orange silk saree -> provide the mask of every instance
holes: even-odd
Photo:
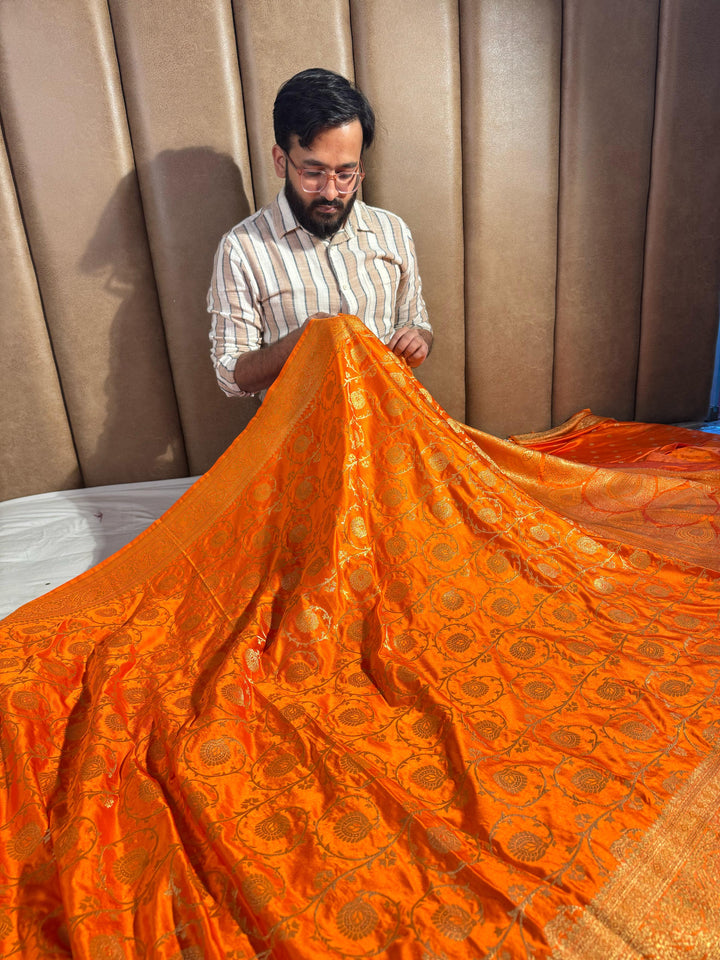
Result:
[[[169,958],[362,958],[655,958],[720,956],[720,545],[719,441],[689,432],[654,434],[584,414],[552,434],[501,441],[451,420],[392,355],[355,318],[342,317],[311,323],[255,418],[224,456],[147,532],[102,564],[0,623],[0,675],[3,765],[0,798],[0,957]]]

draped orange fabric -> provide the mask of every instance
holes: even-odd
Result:
[[[0,798],[0,956],[116,958],[498,958],[717,957],[720,809],[720,483],[717,440],[700,443],[684,468],[644,459],[636,425],[612,425],[618,456],[587,457],[588,444],[609,422],[552,449],[548,436],[501,441],[450,420],[399,362],[354,317],[312,322],[254,420],[217,464],[150,530],[91,572],[16,612],[0,625],[3,782]],[[685,441],[669,431],[660,446]]]

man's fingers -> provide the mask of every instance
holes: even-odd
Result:
[[[414,349],[415,341],[420,337],[413,331],[408,331],[402,330],[396,332],[390,342],[389,347],[396,355],[401,356],[405,355],[406,351]]]
[[[426,357],[428,352],[427,345],[424,340],[420,339],[420,341],[412,352],[406,352],[404,358],[410,367],[415,367],[420,365]]]
[[[427,355],[428,350],[427,343],[417,332],[413,332],[408,335],[402,336],[398,338],[394,345],[391,342],[390,347],[395,355],[407,361],[411,366],[418,365],[424,360]]]

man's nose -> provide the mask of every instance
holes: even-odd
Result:
[[[328,175],[327,182],[322,192],[323,198],[331,202],[339,196],[336,186],[335,175]]]

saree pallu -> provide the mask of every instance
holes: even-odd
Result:
[[[0,626],[0,668],[3,766],[0,799],[0,957],[173,958],[498,958],[708,958],[720,956],[719,882],[720,718],[720,475],[717,442],[683,438],[672,466],[641,463],[644,448],[629,424],[612,427],[613,443],[628,443],[632,456],[602,447],[607,421],[570,423],[556,452],[543,448],[558,435],[497,440],[449,419],[398,360],[353,317],[311,322],[254,420],[215,466],[140,538],[88,573],[10,616]],[[593,457],[583,445],[599,423]]]

